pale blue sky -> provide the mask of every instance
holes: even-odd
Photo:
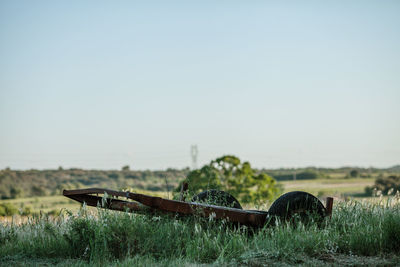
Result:
[[[71,167],[117,169],[127,164],[136,169],[159,169],[190,166],[190,145],[198,144],[200,165],[224,154],[234,154],[258,167],[340,166],[344,165],[388,167],[400,162],[400,1],[13,1],[1,0],[0,6],[0,169],[8,166],[14,169]]]

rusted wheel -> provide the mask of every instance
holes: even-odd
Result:
[[[296,216],[300,218],[303,222],[310,218],[315,218],[318,222],[326,216],[326,210],[322,203],[314,196],[306,192],[298,191],[294,191],[285,194],[281,196],[276,200],[272,204],[268,212],[271,215],[280,217],[282,219],[291,219]]]
[[[208,190],[200,193],[192,198],[191,202],[196,202],[205,203],[218,206],[229,207],[238,209],[242,209],[242,208],[238,200],[230,194],[224,191],[217,190],[211,189],[213,190]]]

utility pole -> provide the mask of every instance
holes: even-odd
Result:
[[[191,152],[190,150],[191,154],[192,164],[192,170],[197,169],[197,163],[198,153],[198,149],[197,145],[192,145],[191,148]]]

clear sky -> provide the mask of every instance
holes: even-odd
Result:
[[[199,166],[223,154],[233,154],[257,167],[347,166],[386,167],[400,163],[400,1],[131,1],[21,1],[1,0],[0,6],[0,168],[10,167],[14,169],[73,167],[105,169],[119,169],[125,164],[134,169],[163,169],[169,167],[181,168],[191,165],[190,146],[197,143],[199,151]]]

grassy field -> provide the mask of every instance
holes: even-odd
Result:
[[[373,186],[375,179],[373,178],[352,178],[348,179],[338,178],[334,179],[330,178],[328,179],[302,180],[292,181],[284,181],[280,183],[284,186],[284,192],[295,191],[304,191],[308,192],[317,196],[328,196],[342,197],[351,196],[356,197],[364,195],[364,190],[366,186]]]
[[[23,198],[4,200],[0,200],[0,204],[3,203],[7,203],[11,204],[21,211],[26,207],[30,207],[32,212],[36,214],[43,213],[47,213],[56,214],[63,210],[68,210],[74,212],[78,211],[81,206],[81,204],[77,202],[63,196],[62,197],[61,192],[59,196],[49,196],[39,197]],[[168,197],[169,194],[166,192],[155,192],[140,190],[138,192],[156,196],[164,197]],[[0,221],[5,220],[9,221],[13,218],[5,218],[0,216]]]
[[[76,266],[192,266],[197,265],[234,266],[265,266],[300,265],[311,266],[332,265],[343,266],[366,265],[374,266],[378,265],[395,266],[400,264],[398,252],[400,248],[400,198],[396,196],[379,203],[349,201],[338,201],[334,208],[333,217],[322,224],[312,223],[305,225],[300,223],[294,224],[279,222],[272,226],[256,230],[245,227],[235,227],[223,221],[217,221],[195,217],[178,218],[166,215],[145,216],[105,210],[81,210],[76,214],[64,213],[56,217],[41,216],[28,218],[24,224],[18,225],[7,223],[0,224],[0,265],[6,266],[45,265]]]

